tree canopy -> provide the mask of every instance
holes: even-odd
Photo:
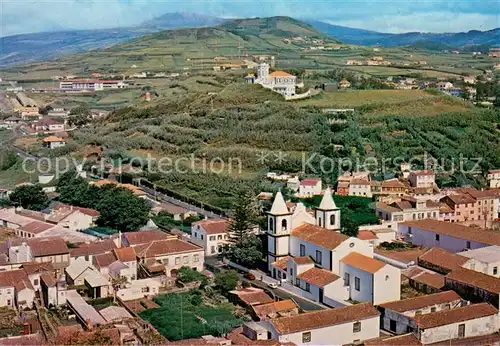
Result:
[[[231,270],[229,271],[221,272],[216,275],[215,278],[214,282],[216,287],[222,294],[226,294],[230,291],[235,289],[237,286],[239,280],[238,275],[238,274],[235,270]]]
[[[39,211],[47,207],[49,203],[49,200],[47,195],[43,190],[42,186],[38,184],[30,185],[32,184],[27,184],[16,187],[9,197],[10,200],[14,206],[20,206],[26,209],[35,210]]]

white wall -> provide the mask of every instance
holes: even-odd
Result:
[[[381,304],[387,302],[396,301],[401,299],[401,271],[397,268],[388,264],[387,264],[374,274],[374,284],[373,288],[374,292],[373,300],[373,304]]]
[[[23,309],[27,307],[31,308],[32,306],[33,308],[33,304],[35,297],[35,291],[31,289],[27,288],[17,292],[17,296],[18,308]],[[19,304],[19,302],[24,302],[23,304]]]
[[[439,247],[451,252],[455,253],[463,251],[467,248],[467,240],[453,237],[442,234],[439,235],[439,241],[436,240],[436,233],[415,227],[411,227],[411,236],[409,236],[409,226],[399,224],[398,227],[398,234],[405,239],[409,241],[414,245],[429,247]],[[474,241],[470,241],[470,249],[482,248],[483,247],[490,246],[489,244],[479,243]]]
[[[156,260],[164,264],[167,272],[167,276],[171,276],[171,271],[174,269],[179,269],[184,266],[192,268],[196,268],[197,271],[203,271],[204,267],[204,250],[185,253],[173,254],[161,256],[156,256]]]
[[[353,332],[353,324],[357,321],[315,329],[302,331],[300,332],[283,335],[279,335],[275,329],[271,327],[271,334],[273,339],[277,339],[281,342],[291,342],[297,345],[304,345],[302,337],[304,332],[311,332],[311,341],[306,344],[311,345],[341,345],[353,343],[355,341],[361,341],[379,337],[379,316],[360,320],[361,324],[361,331],[356,333]]]
[[[15,291],[13,286],[2,286],[4,287],[0,287],[0,307],[5,307],[10,306],[10,307],[14,306],[15,300]]]
[[[349,283],[350,299],[360,302],[368,302],[373,303],[374,297],[374,292],[373,288],[374,284],[374,278],[372,274],[368,273],[357,268],[352,267],[346,264],[342,263],[341,266],[341,277],[343,281],[347,272],[349,275]],[[357,290],[355,284],[356,278],[359,278],[359,290]]]
[[[373,248],[370,244],[362,240],[355,238],[351,237],[338,246],[335,250],[333,257],[334,266],[333,271],[335,273],[340,273],[340,263],[341,259],[347,255],[352,252],[357,252],[368,257],[373,258],[373,252],[374,254]]]
[[[420,332],[420,340],[423,344],[427,344],[451,339],[455,339],[459,337],[458,333],[459,325],[461,324],[465,324],[465,338],[492,334],[499,331],[500,326],[498,313],[496,315],[484,317],[462,322],[447,325],[434,328],[430,328]]]
[[[117,297],[124,301],[139,299],[141,298],[154,296],[159,294],[159,288],[161,287],[161,283],[154,279],[134,280],[133,284],[126,288],[121,289],[117,291]]]
[[[77,210],[75,210],[75,211],[62,220],[61,220],[60,224],[73,230],[82,230],[93,226],[94,224],[94,218],[91,216],[84,214]]]

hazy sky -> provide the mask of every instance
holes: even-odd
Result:
[[[230,18],[244,17],[284,15],[300,18],[309,18],[326,21],[332,24],[342,25],[378,31],[398,33],[412,31],[439,32],[448,32],[467,31],[472,29],[487,30],[500,26],[500,0],[332,0],[279,0],[275,1],[259,0],[186,0],[182,1],[160,0],[0,0],[1,26],[0,37],[20,33],[69,29],[107,28],[121,26],[131,26],[167,12],[191,12]]]

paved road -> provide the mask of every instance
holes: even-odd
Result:
[[[212,212],[190,204],[176,199],[149,188],[139,183],[139,187],[145,191],[149,196],[150,198],[154,199],[158,199],[162,201],[168,202],[191,211],[193,211],[208,218],[221,218],[221,216]]]

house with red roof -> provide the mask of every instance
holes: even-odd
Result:
[[[215,256],[222,252],[224,245],[228,243],[229,235],[227,231],[230,223],[227,219],[207,219],[192,223],[191,230],[191,236],[192,242],[204,248],[205,250],[205,256]]]
[[[308,178],[301,180],[299,186],[299,190],[297,194],[297,196],[304,197],[311,197],[317,195],[321,195],[322,191],[322,182],[320,178]]]
[[[59,203],[51,210],[51,214],[47,217],[46,221],[49,222],[54,223],[73,230],[82,230],[94,226],[100,214],[99,212],[93,209],[80,207]]]
[[[270,65],[266,63],[262,63],[258,65],[258,75],[254,82],[256,84],[260,84],[265,88],[270,89],[286,97],[294,96],[296,92],[296,79],[297,77],[291,74],[284,71],[275,71],[270,74]]]

